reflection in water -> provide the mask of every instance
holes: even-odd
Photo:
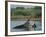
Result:
[[[26,25],[23,23],[26,23],[26,19],[25,21],[21,21],[13,20],[11,22],[11,32],[15,32],[26,31],[34,31],[34,27],[32,27],[34,23],[35,22],[36,27],[35,30],[36,31],[42,30],[42,25],[41,21],[33,21],[30,20],[29,23],[31,24],[27,25],[28,30],[24,29],[27,27],[23,27]],[[15,28],[18,26],[20,26],[20,28]],[[24,25],[23,26],[23,24],[24,24]]]

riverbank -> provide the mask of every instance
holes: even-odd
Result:
[[[17,19],[19,18],[15,19],[17,18],[13,18],[10,20],[19,21],[25,21],[29,19],[23,19],[25,18]],[[35,21],[41,21],[43,19],[41,18],[30,18],[30,20]]]
[[[29,19],[35,21],[41,21],[43,19],[40,17],[35,17],[37,18],[30,16],[11,16],[11,20],[23,21],[25,20],[25,21]]]
[[[40,17],[29,16],[11,16],[11,19],[15,18],[18,19],[16,18],[20,19],[24,19],[33,18],[42,18]]]

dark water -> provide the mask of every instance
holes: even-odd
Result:
[[[12,20],[11,22],[11,26],[10,29],[11,27],[11,32],[15,32],[26,31],[23,27],[23,29],[12,29],[15,27],[19,25],[21,25],[27,21],[25,20],[26,21],[22,21]],[[35,22],[36,26],[35,31],[39,31],[42,30],[42,25],[41,21],[30,21],[30,23],[33,22]]]

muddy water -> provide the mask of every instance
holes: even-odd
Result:
[[[22,21],[18,20],[12,20],[10,26],[11,26],[10,29],[11,27],[11,32],[15,32],[26,31],[24,28],[20,29],[22,28],[18,29],[12,29],[15,27],[23,24],[27,21],[25,20],[20,20]],[[32,30],[33,32],[33,28],[31,28],[31,24],[32,26],[35,21],[36,26],[35,31],[39,31],[42,30],[42,25],[41,21],[36,21],[30,20],[29,23],[30,23],[29,30],[30,32]]]

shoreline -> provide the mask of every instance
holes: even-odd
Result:
[[[43,19],[39,18],[33,18],[35,19],[32,18],[29,20],[34,21],[41,21]],[[29,19],[10,19],[15,21],[17,20],[18,21],[27,21]]]
[[[28,20],[29,19],[35,21],[43,20],[42,19],[42,17],[37,17],[37,18],[29,16],[11,16],[11,20],[17,20],[22,21],[20,20],[24,21],[22,20]]]

